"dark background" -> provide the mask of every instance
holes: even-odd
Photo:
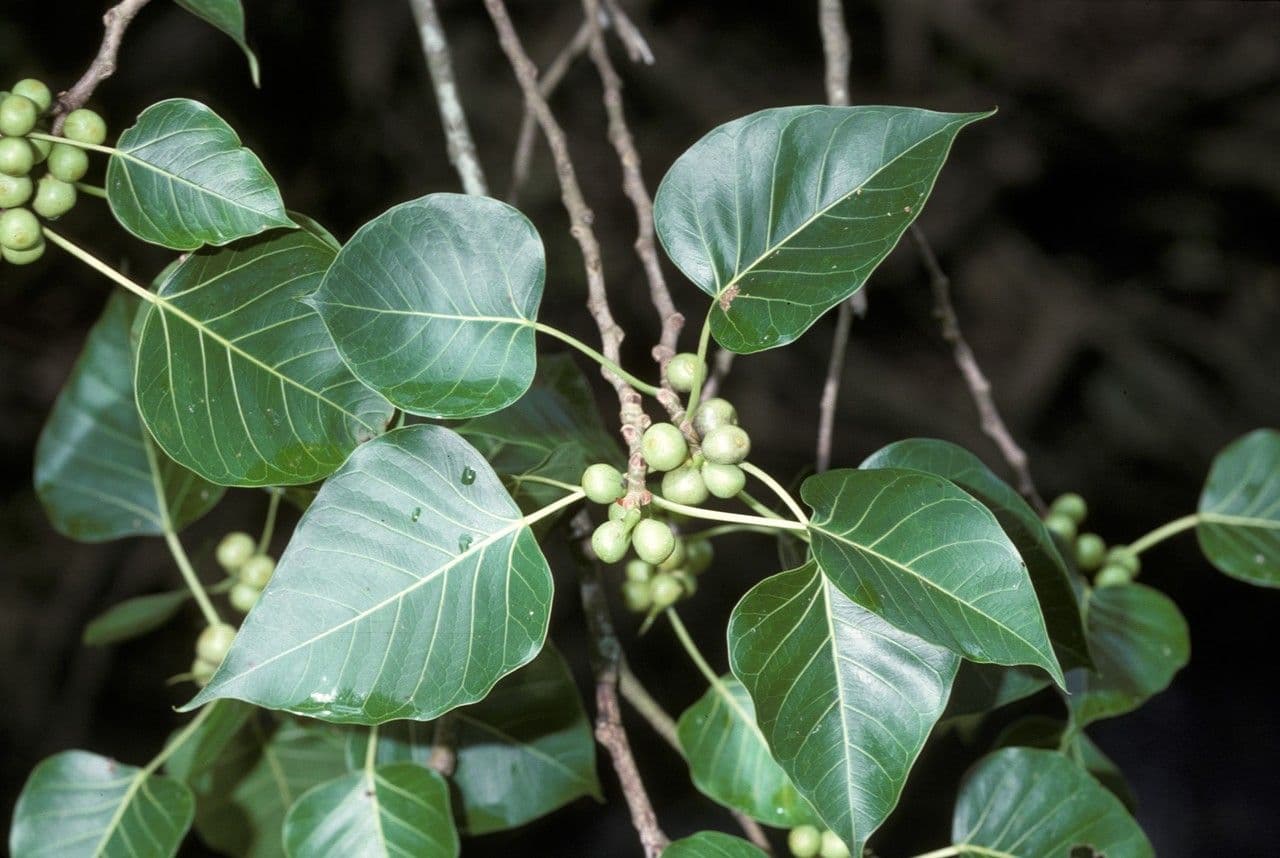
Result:
[[[1095,510],[1087,526],[1120,543],[1191,510],[1213,452],[1248,429],[1280,423],[1280,269],[1276,264],[1280,185],[1280,5],[1265,3],[904,2],[848,2],[853,48],[853,101],[1001,112],[962,134],[921,222],[954,279],[960,315],[1014,433],[1026,446],[1042,493],[1080,490]],[[55,250],[39,266],[0,269],[0,558],[0,803],[6,814],[33,763],[60,748],[83,747],[140,764],[159,747],[189,689],[163,680],[186,669],[198,620],[193,613],[147,639],[102,651],[78,647],[83,623],[109,603],[179,581],[157,541],[77,546],[50,530],[29,485],[35,437],[110,286]],[[457,190],[407,4],[390,0],[260,0],[247,4],[251,39],[263,62],[263,89],[253,90],[236,46],[171,4],[157,0],[127,34],[120,69],[94,100],[118,133],[145,105],[173,95],[201,98],[231,122],[277,177],[289,207],[312,214],[341,237],[390,205],[431,191]],[[1274,644],[1280,596],[1215,574],[1185,536],[1150,553],[1142,579],[1175,597],[1191,622],[1194,657],[1172,687],[1138,712],[1090,731],[1129,776],[1140,799],[1139,818],[1162,856],[1275,855],[1280,749]],[[823,101],[822,60],[813,3],[625,0],[652,45],[657,64],[635,67],[614,47],[651,189],[677,154],[715,125],[762,107]],[[855,324],[840,405],[835,462],[853,465],[885,442],[920,434],[966,444],[1003,472],[932,321],[925,278],[910,246],[901,246],[870,281],[870,316]],[[595,216],[616,312],[628,327],[627,362],[645,374],[656,325],[630,245],[635,226],[608,143],[593,67],[580,61],[554,99]],[[812,462],[818,393],[833,322],[826,318],[792,347],[740,360],[726,392],[738,404],[766,468],[790,478]],[[443,2],[462,91],[494,193],[506,192],[519,95],[479,3]],[[4,3],[0,16],[0,82],[35,74],[65,89],[97,48],[101,2]],[[1027,710],[1056,711],[1048,697],[997,714],[973,737],[946,732],[927,749],[899,811],[875,841],[881,854],[895,858],[944,844],[956,780],[1004,722]],[[468,842],[467,855],[638,855],[611,769],[601,762],[609,806],[583,801],[523,831]],[[550,259],[543,317],[590,340],[580,259],[569,236],[544,147],[520,204],[544,233]],[[691,788],[682,763],[629,714],[636,749],[662,824],[673,838],[709,826],[734,831],[730,817]],[[722,557],[684,613],[715,666],[724,667],[723,621],[748,584],[774,571],[771,545],[749,541]],[[641,640],[618,613],[635,669],[674,713],[701,694],[701,680],[662,626]],[[167,257],[114,229],[104,205],[87,198],[62,228],[99,254],[149,278]],[[578,26],[576,2],[511,4],[534,60],[546,63]],[[238,492],[185,537],[200,565],[212,573],[211,546],[229,527],[257,528],[264,502],[258,493]],[[552,635],[582,669],[581,615],[565,574]],[[693,316],[705,299],[670,270],[677,299]]]

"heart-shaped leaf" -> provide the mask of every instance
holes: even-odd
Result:
[[[195,806],[190,791],[180,782],[88,752],[75,750],[59,753],[41,762],[31,774],[18,799],[10,835],[9,849],[14,858],[131,858],[138,855],[174,856],[192,821]]]
[[[1080,607],[1065,563],[1042,520],[1022,497],[975,456],[964,448],[941,440],[917,438],[896,442],[876,452],[861,464],[861,469],[906,468],[934,474],[950,480],[985,504],[994,515],[1020,553],[1028,568],[1057,658],[1064,669],[1091,665]]]
[[[1280,586],[1280,432],[1270,429],[1260,429],[1240,438],[1222,451],[1214,461],[1200,499],[1197,533],[1202,551],[1215,566],[1228,575],[1256,585],[1272,587]]]
[[[856,854],[896,805],[908,774],[944,706],[960,659],[949,651],[902,632],[845,597],[810,561],[800,568],[770,577],[753,587],[735,607],[728,628],[730,662],[734,673],[752,696],[759,726],[780,766],[825,822]]]
[[[336,722],[371,724],[402,718],[429,720],[449,710],[484,698],[499,679],[532,659],[542,647],[549,619],[553,585],[550,570],[529,528],[535,521],[581,499],[579,491],[536,513],[523,516],[482,456],[454,432],[436,424],[403,427],[360,447],[326,483],[298,525],[278,567],[214,677],[185,709],[225,696]]]
[[[808,478],[801,487],[802,498],[816,511],[810,523],[813,555],[824,573],[850,598],[902,629],[978,662],[1033,665],[1044,668],[1061,686],[1063,680],[1025,564],[989,509],[948,480],[914,470],[836,470]]]
[[[281,858],[285,855],[281,831],[286,814],[303,792],[348,772],[346,753],[347,736],[339,729],[317,721],[287,718],[273,724],[246,705],[220,700],[218,712],[208,718],[197,736],[199,752],[191,756],[178,751],[169,762],[169,772],[187,782],[197,797],[195,828],[206,844],[220,853],[251,858]]]
[[[191,596],[190,590],[179,590],[135,597],[116,604],[89,622],[82,635],[82,643],[91,646],[102,646],[139,637],[161,626],[174,616]]]
[[[457,431],[475,446],[506,481],[513,496],[526,512],[541,508],[563,496],[563,490],[549,484],[523,480],[529,475],[577,484],[587,466],[597,462],[611,463],[621,468],[626,457],[614,437],[604,427],[597,404],[585,377],[569,355],[554,355],[540,360],[532,386],[520,400],[502,412],[473,419],[456,427]]]
[[[733,676],[725,676],[680,716],[677,726],[680,745],[687,760],[695,786],[713,800],[775,827],[792,827],[803,824],[817,824],[818,820],[813,810],[799,793],[787,774],[776,762],[755,717],[755,708],[745,687]]]
[[[595,766],[595,740],[571,674],[559,653],[549,644],[533,662],[501,681],[483,701],[451,712],[455,734],[456,768],[451,779],[458,792],[465,829],[470,836],[515,828],[549,813],[584,794],[603,801]]]
[[[337,253],[331,238],[319,227],[304,220],[304,228],[255,238],[230,248],[208,249],[192,254],[160,284],[157,300],[141,323],[136,383],[138,407],[153,436],[171,457],[214,483],[245,486],[303,484],[324,478],[338,468],[357,444],[380,434],[392,415],[390,404],[354,379],[335,350],[317,314],[298,299],[313,290]]]
[[[257,156],[243,146],[232,128],[204,104],[188,99],[171,99],[152,105],[121,135],[107,167],[106,194],[113,214],[124,228],[144,241],[179,250],[194,250],[206,244],[221,245],[271,229],[296,225],[286,211],[277,186]]]
[[[657,234],[671,259],[691,281],[715,300],[710,316],[711,332],[721,345],[740,354],[790,344],[827,311],[859,289],[921,211],[959,130],[991,113],[950,114],[912,108],[799,106],[764,110],[717,127],[690,148],[673,164],[656,193],[654,215]]]
[[[244,13],[241,0],[176,0],[178,5],[215,27],[230,37],[243,51],[248,61],[251,77],[255,87],[260,85],[258,59],[246,42]]]
[[[706,831],[672,842],[662,853],[663,858],[768,858],[764,852],[749,842],[720,832]]]
[[[206,482],[154,449],[141,423],[134,399],[130,328],[138,302],[123,292],[114,294],[93,329],[43,429],[35,453],[35,488],[53,526],[66,536],[83,541],[101,541],[136,535],[162,535],[167,529],[180,530],[212,508],[224,494],[222,488]]]
[[[953,817],[952,838],[961,855],[988,858],[1062,858],[1073,855],[1075,847],[1086,847],[1107,858],[1155,858],[1149,841],[1118,799],[1082,769],[1056,752],[1026,748],[1009,748],[987,755],[968,773],[962,785]]]
[[[439,193],[398,205],[364,225],[340,252],[311,301],[324,320],[340,352],[356,376],[407,412],[437,418],[467,418],[498,411],[520,398],[532,381],[536,365],[535,320],[545,279],[545,251],[535,228],[519,211],[493,198]]]
[[[1061,752],[1091,775],[1116,796],[1131,814],[1136,808],[1136,801],[1131,789],[1117,765],[1083,732],[1076,732],[1069,740],[1067,747]],[[1006,727],[997,737],[994,747],[1030,747],[1055,750],[1060,748],[1063,734],[1068,725],[1059,720],[1043,716],[1028,716]]]
[[[383,858],[392,854],[428,858],[452,858],[459,853],[459,841],[451,816],[448,785],[436,771],[411,763],[393,763],[345,775],[312,788],[293,805],[284,822],[284,847],[289,858],[327,858],[333,856]]]
[[[1086,625],[1097,669],[1072,671],[1068,676],[1069,704],[1076,727],[1081,728],[1095,721],[1120,715],[1136,709],[1148,699],[1168,687],[1174,676],[1189,660],[1190,650],[1188,625],[1174,602],[1150,587],[1135,583],[1094,589],[1086,595]]]

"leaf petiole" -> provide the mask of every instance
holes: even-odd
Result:
[[[779,518],[770,518],[703,509],[673,502],[654,495],[651,502],[656,507],[693,518],[737,524],[754,525],[774,530],[806,531],[807,527],[802,523]]]
[[[280,488],[273,488],[268,489],[271,496],[262,532],[258,542],[257,550],[259,554],[265,553],[270,546],[278,510],[283,492]]]
[[[25,136],[36,139],[59,144],[64,144],[109,155],[121,154],[119,150],[112,147],[78,141],[63,137],[37,132],[32,132]]]
[[[1179,518],[1153,530],[1128,546],[1129,551],[1136,555],[1175,535],[1192,528],[1199,524],[1201,520],[1201,515],[1194,513]]]
[[[774,494],[785,503],[800,523],[808,524],[808,518],[803,509],[784,487],[766,472],[752,464],[744,461],[738,465],[743,471],[759,480],[772,490]]]
[[[101,199],[108,199],[106,189],[93,185],[79,182],[73,183],[79,192]]]
[[[711,331],[710,324],[711,308],[708,308],[708,312],[705,318],[701,329],[696,353],[699,361],[699,366],[705,366]],[[688,397],[686,412],[692,418],[699,403],[703,386],[705,382],[705,373],[703,378],[697,379]]]
[[[634,388],[650,396],[657,396],[660,391],[658,387],[643,381],[625,370],[619,365],[574,337],[554,327],[541,322],[535,322],[528,323],[537,331],[557,339],[578,350],[610,371],[623,379]]]

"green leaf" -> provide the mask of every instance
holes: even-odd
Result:
[[[979,459],[964,448],[941,440],[918,438],[900,441],[879,450],[861,464],[862,469],[904,468],[922,471],[946,478],[985,504],[994,515],[1025,561],[1038,598],[1055,655],[1065,669],[1091,665],[1080,607],[1067,566],[1039,516],[1015,490],[997,476]]]
[[[670,843],[662,854],[662,858],[767,858],[766,853],[745,840],[716,831],[705,831]]]
[[[589,384],[571,357],[565,354],[541,358],[532,386],[520,400],[500,413],[476,418],[457,426],[456,430],[480,451],[511,488],[512,495],[524,511],[533,511],[553,502],[564,495],[564,491],[554,486],[521,479],[532,475],[577,485],[587,466],[599,461],[623,466],[625,455],[612,434],[606,431]]]
[[[1187,623],[1173,601],[1150,587],[1135,583],[1094,589],[1086,595],[1086,623],[1096,671],[1078,670],[1068,675],[1069,704],[1076,726],[1081,728],[1095,721],[1120,715],[1136,709],[1148,699],[1168,687],[1177,671],[1186,665],[1190,655],[1189,632]]]
[[[451,858],[459,853],[458,836],[451,817],[448,785],[438,773],[413,763],[394,763],[342,776],[311,789],[294,804],[284,822],[285,852],[292,858],[325,858],[329,856],[368,856],[380,858],[394,854],[424,858]]]
[[[947,114],[912,108],[799,106],[764,110],[715,128],[681,156],[663,179],[655,198],[655,229],[669,257],[695,285],[715,300],[710,316],[711,332],[721,345],[737,353],[755,352],[792,343],[825,312],[859,290],[922,209],[959,130],[991,113]]]
[[[284,719],[279,724],[264,726],[261,718],[248,707],[242,707],[251,713],[239,731],[220,746],[211,742],[203,762],[192,771],[187,781],[197,798],[195,827],[203,840],[217,852],[247,858],[283,858],[282,830],[286,812],[307,789],[347,773],[345,732],[324,723],[307,720]],[[179,771],[174,760],[170,762],[170,771]],[[221,728],[216,724],[206,724],[210,729]],[[221,712],[209,720],[223,716]],[[220,709],[228,703],[219,702]]]
[[[311,301],[324,320],[340,352],[357,377],[409,413],[438,418],[469,418],[497,411],[518,400],[532,382],[536,363],[534,322],[544,286],[545,264],[543,245],[533,225],[517,210],[492,198],[438,193],[398,205],[364,225],[340,252]]]
[[[189,784],[218,765],[224,752],[246,728],[249,721],[255,714],[255,708],[237,701],[223,700],[211,704],[211,710],[194,731],[171,754],[165,763],[165,770],[172,777]]]
[[[989,858],[1067,858],[1077,846],[1086,846],[1107,858],[1155,858],[1151,844],[1117,798],[1084,771],[1056,752],[1025,748],[1009,748],[987,755],[967,774],[953,816],[952,837],[956,845],[978,847],[960,852],[962,856]]]
[[[139,637],[161,626],[174,616],[191,596],[189,589],[146,595],[129,599],[116,604],[89,622],[82,635],[82,643],[91,646],[103,646]]]
[[[176,0],[178,5],[220,30],[234,40],[244,53],[248,62],[252,81],[255,87],[260,86],[259,64],[256,55],[248,46],[245,34],[244,12],[240,0]]]
[[[845,597],[810,561],[800,568],[770,577],[753,587],[734,608],[728,630],[731,668],[752,696],[759,726],[780,766],[829,827],[857,853],[896,805],[908,774],[945,704],[959,661],[955,654],[901,631]]]
[[[534,661],[505,679],[481,702],[454,711],[449,716],[455,728],[456,768],[451,780],[458,792],[463,823],[468,834],[475,835],[519,827],[585,795],[604,800],[596,773],[595,740],[569,669],[555,649],[549,644]]]
[[[808,478],[801,487],[802,496],[815,510],[810,526],[813,556],[831,581],[854,600],[898,627],[979,663],[1028,664],[1044,668],[1061,686],[1063,680],[1025,564],[989,509],[948,480],[912,470],[834,470]]]
[[[319,227],[304,220],[304,228],[250,239],[231,248],[207,249],[190,255],[159,287],[159,299],[141,325],[136,384],[138,407],[151,433],[170,456],[214,483],[245,486],[306,484],[325,477],[338,468],[357,444],[380,434],[392,415],[391,405],[356,380],[342,362],[316,313],[298,300],[314,288],[336,254],[332,239]]]
[[[178,531],[204,514],[222,498],[223,490],[155,452],[139,419],[134,400],[130,327],[138,302],[123,292],[112,296],[93,328],[43,429],[35,453],[35,489],[51,522],[61,534],[83,541],[95,542],[137,535],[162,535],[169,526]]]
[[[1131,814],[1136,808],[1136,801],[1131,789],[1117,765],[1084,733],[1078,732],[1070,739],[1064,755],[1084,769],[1117,797]],[[1044,716],[1028,716],[1006,727],[996,738],[995,748],[1016,746],[1042,748],[1049,750],[1058,750],[1061,744],[1062,735],[1067,726],[1064,722]]]
[[[194,809],[191,791],[177,781],[88,752],[75,750],[59,753],[41,762],[32,772],[17,802],[8,847],[13,858],[79,858],[133,858],[137,856],[173,856],[190,826]]]
[[[787,828],[803,824],[819,824],[817,816],[774,758],[756,720],[755,709],[747,690],[736,678],[726,675],[681,715],[677,724],[679,741],[690,768],[692,779],[699,790],[714,800],[772,826]]]
[[[177,250],[194,250],[206,244],[221,245],[274,228],[295,226],[285,209],[278,187],[259,159],[242,145],[233,129],[204,104],[188,99],[169,99],[150,106],[140,115],[136,124],[122,133],[108,164],[106,179],[107,198],[114,216],[125,229],[142,240]]]
[[[213,679],[184,709],[226,696],[335,722],[371,724],[402,718],[429,720],[453,708],[483,699],[499,679],[532,659],[542,647],[549,620],[553,584],[549,568],[528,526],[542,514],[522,515],[484,459],[457,434],[441,426],[413,424],[362,445],[324,486],[298,525],[278,567]],[[574,502],[581,493],[567,497],[561,506]]]
[[[1200,499],[1197,533],[1201,548],[1207,559],[1227,575],[1259,586],[1280,587],[1280,432],[1270,429],[1259,429],[1235,441],[1215,458]]]
[[[961,664],[944,718],[952,718],[968,715],[985,713],[1030,696],[1051,685],[1051,680],[1039,669],[1027,667],[1008,667],[1000,665],[974,663],[965,661]]]

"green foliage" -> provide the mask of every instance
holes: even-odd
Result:
[[[103,646],[139,637],[159,627],[172,618],[191,597],[188,591],[180,590],[147,595],[133,598],[118,603],[96,617],[87,624],[82,637],[83,643],[90,646]]]
[[[258,59],[246,42],[244,14],[241,0],[175,0],[178,5],[220,30],[234,40],[244,53],[248,62],[251,78],[255,86],[260,86],[260,72]]]
[[[705,831],[671,843],[663,853],[663,858],[765,858],[765,853],[755,846],[739,838],[712,831]]]
[[[1200,499],[1197,535],[1205,556],[1224,573],[1249,583],[1271,587],[1280,586],[1280,431],[1261,428],[1227,446],[1214,461]]]

